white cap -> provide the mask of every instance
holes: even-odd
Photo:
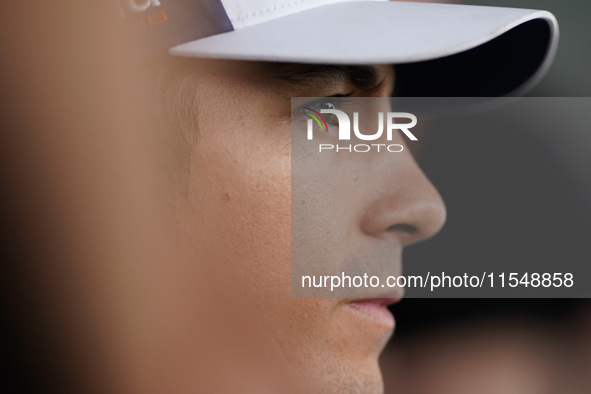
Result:
[[[404,93],[416,96],[495,96],[520,94],[537,82],[548,68],[555,54],[558,40],[558,25],[554,16],[547,11],[494,7],[373,0],[213,0],[216,18],[229,21],[223,31],[173,46],[169,52],[176,56],[224,59],[325,64],[400,64],[397,82],[402,78]],[[159,6],[169,0],[144,0]],[[192,3],[205,1],[187,0]]]

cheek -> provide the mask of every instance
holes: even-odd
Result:
[[[191,239],[200,260],[216,282],[233,294],[241,293],[242,299],[252,302],[264,301],[282,291],[289,291],[290,253],[290,180],[289,125],[274,124],[265,116],[254,117],[235,113],[231,116],[201,116],[200,135],[193,156],[193,170],[190,177],[189,209],[183,220],[190,223]]]
[[[283,354],[286,358],[302,356],[311,347],[317,350],[318,344],[310,346],[321,338],[328,324],[331,300],[295,299],[291,297],[291,171],[289,122],[262,117],[258,119],[244,116],[211,123],[204,121],[201,125],[201,135],[194,155],[194,170],[191,177],[190,208],[184,220],[191,223],[189,235],[198,259],[204,266],[222,297],[226,297],[236,317],[244,313],[242,323],[250,327],[263,347],[278,346],[283,350],[269,348],[270,353]]]

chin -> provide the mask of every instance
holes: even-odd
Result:
[[[306,375],[314,377],[309,382],[316,382],[315,387],[308,387],[309,392],[344,394],[351,393],[376,394],[383,393],[384,389],[383,380],[378,359],[393,331],[393,327],[389,320],[380,315],[376,316],[373,310],[363,310],[364,306],[352,305],[344,303],[334,310],[324,344],[324,349],[319,348],[311,349],[314,355],[304,362],[311,368]]]
[[[327,363],[316,370],[321,371],[323,376],[318,376],[318,386],[313,388],[309,386],[307,392],[311,392],[327,394],[382,394],[384,391],[383,379],[379,365],[377,360],[367,360],[365,367],[361,369],[351,366],[346,365],[342,360],[333,360],[336,362],[330,367]]]

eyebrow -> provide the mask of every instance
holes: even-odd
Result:
[[[367,65],[301,65],[286,65],[279,74],[279,78],[291,84],[304,87],[312,86],[337,84],[344,82],[352,84],[354,88],[369,92],[375,92],[383,88],[386,79],[386,75],[381,75],[375,66]]]

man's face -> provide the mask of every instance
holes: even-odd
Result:
[[[362,96],[389,96],[394,84],[394,71],[388,66],[356,68],[316,67],[249,62],[205,61],[196,65],[198,78],[195,87],[197,122],[188,178],[188,190],[179,215],[186,240],[191,243],[195,262],[201,266],[217,292],[211,296],[225,312],[220,322],[228,336],[248,338],[258,357],[300,381],[311,392],[358,393],[381,392],[382,383],[377,359],[393,330],[394,323],[386,310],[387,300],[376,300],[292,298],[290,293],[291,225],[291,97]],[[322,256],[336,266],[345,260],[390,258],[395,271],[400,269],[402,246],[437,233],[444,221],[445,211],[440,197],[406,150],[402,153],[380,156],[353,164],[354,177],[350,171],[342,172],[342,179],[334,179],[330,186],[298,191],[298,203],[307,207],[298,214],[300,223],[310,222],[309,231],[322,242],[312,242],[299,249],[310,261]],[[403,137],[398,136],[394,143],[404,144]]]

